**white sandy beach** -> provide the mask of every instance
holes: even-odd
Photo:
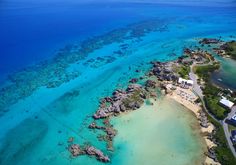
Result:
[[[176,90],[175,90],[170,93],[166,95],[167,97],[173,99],[184,106],[190,110],[196,115],[197,119],[200,119],[200,112],[202,108],[197,104],[191,101],[197,99],[197,96],[195,96],[191,89],[183,89],[179,87],[177,87]],[[201,127],[201,132],[204,133],[212,133],[213,129],[214,131],[214,127],[211,123],[207,123],[209,124],[207,128],[203,127]],[[210,158],[208,157],[206,157],[205,164],[208,165],[218,165],[221,163],[216,162]],[[210,140],[206,138],[208,137],[206,136],[204,136],[205,141],[208,148],[210,148],[214,146],[216,146],[217,145]],[[192,96],[192,100],[190,100],[186,99],[185,95]],[[180,93],[186,93],[182,95]]]

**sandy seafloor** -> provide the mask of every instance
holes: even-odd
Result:
[[[0,164],[18,165],[25,164],[48,164],[52,165],[69,164],[85,165],[96,164],[101,164],[93,158],[83,156],[72,159],[66,148],[68,138],[72,136],[75,137],[75,142],[82,143],[88,141],[101,150],[105,151],[105,144],[98,141],[95,134],[87,129],[87,126],[91,120],[90,116],[97,110],[99,99],[104,96],[109,96],[117,88],[125,88],[128,84],[129,79],[135,77],[143,76],[150,66],[149,61],[154,60],[167,61],[175,59],[182,54],[182,51],[185,46],[195,46],[195,38],[206,37],[228,37],[231,35],[235,36],[236,19],[235,8],[201,7],[195,7],[184,6],[180,7],[152,5],[140,5],[130,4],[128,8],[124,5],[112,6],[112,11],[116,10],[126,12],[127,16],[127,21],[123,14],[121,20],[118,19],[117,12],[111,14],[106,26],[106,21],[103,22],[103,29],[96,34],[104,34],[112,29],[116,29],[141,20],[159,19],[170,20],[167,25],[167,31],[155,32],[148,33],[138,41],[135,39],[123,40],[122,44],[116,42],[108,45],[104,45],[102,48],[91,53],[83,60],[72,66],[75,70],[79,70],[81,74],[79,77],[56,88],[48,89],[45,87],[41,87],[30,96],[24,99],[18,101],[18,103],[9,106],[7,111],[1,111],[0,124]],[[196,126],[197,122],[194,116],[183,107],[172,101],[160,98],[157,105],[153,107],[146,105],[139,110],[114,119],[114,126],[118,130],[118,134],[114,141],[115,151],[110,153],[106,152],[111,158],[111,164],[117,165],[138,164],[136,165],[151,164],[189,164],[202,162],[205,143],[204,145],[200,132]],[[106,56],[114,56],[116,59],[109,63],[100,63],[85,65],[82,64],[89,59]],[[116,56],[112,53],[120,49],[120,45],[125,43],[129,45],[127,52],[124,56]],[[76,42],[76,38],[61,38],[60,44],[70,39],[70,44]],[[34,45],[35,50],[31,50],[28,53],[37,52],[38,47]],[[8,50],[4,50],[5,54],[10,53],[17,53]],[[75,13],[71,13],[68,15],[65,14],[63,20]],[[42,45],[39,47],[44,47],[43,52],[48,49],[47,46]],[[79,35],[72,31],[70,35],[73,36]],[[92,7],[101,9],[100,5]],[[6,63],[10,63],[10,59],[6,59]],[[112,25],[112,17],[115,23]],[[27,50],[21,52],[27,54]],[[176,53],[176,57],[170,54]],[[96,29],[92,28],[91,33]],[[38,61],[31,61],[32,64]],[[46,59],[43,55],[41,59]],[[90,35],[89,30],[86,34]],[[6,66],[3,70],[7,70]],[[142,72],[135,72],[139,70]]]
[[[114,127],[119,130],[119,132],[115,140],[117,150],[117,154],[114,158],[114,162],[119,161],[121,157],[127,157],[119,164],[148,164],[152,165],[159,164],[165,165],[172,164],[180,165],[195,164],[201,164],[204,160],[204,155],[202,151],[207,149],[204,146],[204,142],[201,137],[198,122],[193,116],[191,112],[171,99],[165,98],[159,98],[159,100],[154,102],[154,105],[145,105],[138,110],[128,114],[125,114],[113,120]]]

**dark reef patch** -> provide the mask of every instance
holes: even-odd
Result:
[[[84,41],[79,45],[73,44],[65,46],[64,48],[58,51],[54,58],[31,66],[21,70],[8,76],[10,83],[0,89],[0,109],[3,109],[15,103],[19,100],[25,98],[29,96],[36,90],[44,86],[48,88],[54,88],[59,86],[64,83],[74,79],[81,75],[79,70],[73,71],[67,71],[71,64],[76,64],[80,61],[84,59],[91,53],[95,50],[99,49],[106,45],[116,42],[121,43],[126,39],[134,39],[138,42],[141,41],[141,37],[145,36],[148,33],[155,31],[163,31],[167,30],[167,26],[168,20],[163,20],[156,18],[149,20],[143,21],[126,26],[126,27],[114,30],[102,35],[93,37],[88,39]],[[106,63],[112,62],[115,58],[107,58]],[[121,45],[121,49],[124,50],[127,48],[127,45]],[[123,56],[124,54],[117,52],[119,55]]]
[[[107,64],[114,62],[116,59],[115,57],[111,56],[106,56],[102,57],[98,57],[95,59],[91,59],[87,60],[84,64],[83,62],[83,65],[92,67],[93,68],[98,68]]]
[[[52,105],[52,109],[56,112],[60,113],[64,115],[69,114],[73,109],[72,107],[71,109],[71,104],[75,98],[79,96],[80,95],[80,91],[78,90],[73,90],[71,91],[66,93],[56,100],[54,102]]]
[[[29,156],[33,151],[40,143],[42,141],[48,130],[47,126],[43,121],[31,119],[26,119],[20,124],[11,130],[10,130],[6,136],[5,141],[3,141],[0,150],[0,164],[9,165],[20,163],[23,159]]]

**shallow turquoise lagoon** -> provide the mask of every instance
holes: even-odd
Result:
[[[115,144],[117,155],[114,156],[114,160],[112,164],[117,164],[114,162],[121,162],[118,164],[148,164],[152,165],[159,164],[164,165],[173,164],[177,165],[200,164],[205,161],[204,151],[206,151],[203,138],[201,138],[198,122],[191,112],[174,101],[167,98],[157,100],[157,102],[152,101],[154,105],[145,105],[138,110],[113,119],[114,127],[119,130],[117,137],[115,139]]]

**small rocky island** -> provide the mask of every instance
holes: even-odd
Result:
[[[87,155],[96,157],[97,160],[104,162],[108,162],[110,161],[109,157],[104,155],[102,151],[99,150],[92,146],[85,146],[81,147],[80,145],[76,144],[72,144],[69,148],[69,150],[74,157],[81,155],[85,155],[85,154]]]

